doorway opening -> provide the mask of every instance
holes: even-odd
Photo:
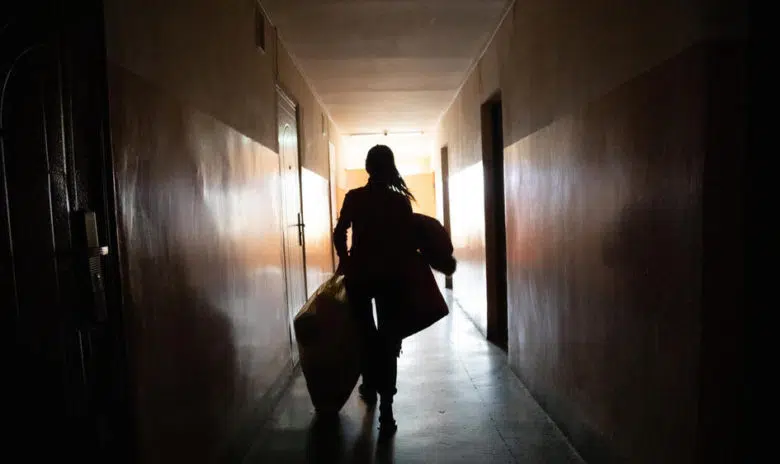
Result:
[[[481,107],[482,157],[484,172],[485,231],[487,296],[487,336],[488,340],[505,351],[507,350],[508,336],[506,254],[506,235],[504,201],[504,185],[502,109],[501,93],[497,92],[486,101]]]
[[[442,178],[442,191],[443,213],[443,225],[448,235],[451,236],[450,213],[449,177],[448,145],[441,147],[440,155]],[[453,288],[453,281],[452,276],[445,276],[445,288],[452,290]]]

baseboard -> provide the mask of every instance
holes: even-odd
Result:
[[[236,463],[243,462],[250,452],[254,443],[258,440],[284,395],[300,372],[300,364],[298,360],[290,360],[281,371],[277,378],[268,389],[256,402],[249,412],[241,415],[229,429],[221,452],[219,453],[221,462],[227,462]]]
[[[569,441],[572,446],[584,461],[588,463],[609,464],[621,464],[629,462],[626,458],[621,456],[609,444],[606,438],[582,420],[562,401],[551,395],[546,395],[532,389],[520,373],[510,364],[510,367],[515,375],[526,388],[535,400]]]
[[[469,320],[477,331],[479,333],[483,336],[488,343],[494,344],[487,339],[487,335],[486,331],[482,329],[472,316],[472,315],[465,310],[453,293],[452,298],[453,303],[457,306],[458,310]]]

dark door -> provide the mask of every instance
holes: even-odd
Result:
[[[297,345],[292,324],[294,317],[306,301],[307,296],[304,251],[305,240],[301,192],[301,178],[299,158],[297,112],[296,104],[280,90],[278,90],[278,137],[282,185],[285,271],[287,291],[288,314],[293,360],[298,359]]]
[[[11,345],[5,355],[3,408],[10,433],[6,457],[22,450],[25,459],[54,455],[63,460],[71,458],[123,461],[128,451],[121,442],[128,439],[127,405],[124,393],[126,366],[123,354],[115,261],[108,259],[111,213],[106,153],[104,141],[105,105],[101,10],[98,2],[40,0],[4,5],[0,22],[0,236],[0,306],[2,310],[3,342]]]
[[[449,177],[449,168],[448,147],[443,145],[440,152],[440,156],[442,175],[442,193],[443,215],[443,225],[448,234],[451,236],[450,213]],[[452,276],[445,276],[445,288],[449,289],[453,289],[453,281]]]
[[[507,304],[506,245],[506,236],[504,202],[503,137],[502,122],[502,108],[500,95],[495,95],[481,106],[481,117],[484,181],[485,211],[487,304],[487,339],[506,351],[508,337]]]

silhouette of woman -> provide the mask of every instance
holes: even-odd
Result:
[[[361,365],[362,383],[359,388],[360,397],[372,408],[376,403],[378,392],[380,399],[380,436],[393,434],[397,428],[392,409],[393,398],[396,392],[397,358],[400,354],[401,340],[394,328],[397,311],[404,291],[402,276],[416,250],[413,232],[413,215],[411,203],[414,198],[396,167],[392,150],[384,145],[376,145],[367,153],[366,168],[370,178],[366,186],[351,190],[346,194],[334,233],[334,244],[339,257],[338,274],[344,274],[347,293],[361,328],[363,361]],[[352,227],[352,241],[349,253],[347,249],[347,230]],[[374,324],[372,299],[376,302],[378,327]]]

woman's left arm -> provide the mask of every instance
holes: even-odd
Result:
[[[348,259],[347,242],[347,231],[351,225],[352,221],[352,197],[349,191],[345,197],[333,235],[333,241],[339,260],[339,268],[341,268],[343,263]]]

